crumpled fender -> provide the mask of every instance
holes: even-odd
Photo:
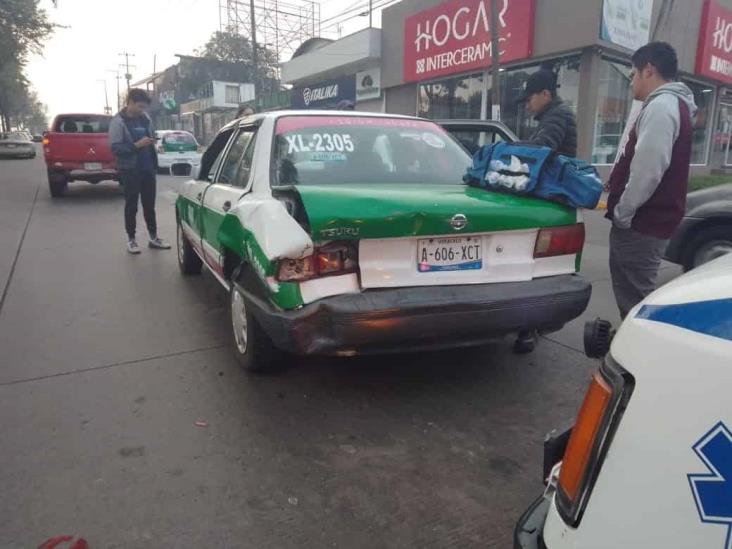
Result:
[[[312,255],[314,247],[310,235],[294,220],[285,207],[280,201],[268,196],[250,194],[242,199],[229,213],[236,216],[244,229],[253,235],[262,252],[270,262],[282,258],[299,259]]]

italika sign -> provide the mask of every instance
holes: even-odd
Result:
[[[338,79],[325,81],[313,86],[293,88],[292,104],[294,108],[303,109],[319,109],[336,107],[341,101],[349,101],[355,103],[356,97],[356,85],[354,76]]]
[[[730,84],[732,84],[732,11],[720,6],[716,1],[707,0],[703,8],[696,63],[696,72],[701,75]]]
[[[452,0],[408,17],[405,21],[404,46],[404,78],[406,82],[419,81],[456,73],[490,67],[492,53],[491,0]],[[498,27],[501,63],[530,57],[533,45],[535,0],[498,0]]]

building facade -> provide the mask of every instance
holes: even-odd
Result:
[[[652,40],[667,41],[678,51],[680,79],[692,89],[699,110],[695,121],[692,156],[692,172],[701,173],[732,166],[730,149],[732,123],[732,65],[732,0],[498,0],[500,53],[500,105],[492,105],[490,0],[403,0],[382,11],[382,29],[366,29],[373,35],[379,33],[378,55],[367,56],[361,38],[361,56],[345,64],[337,61],[344,56],[327,55],[320,48],[302,54],[297,62],[299,71],[288,71],[286,62],[282,72],[295,87],[317,85],[321,78],[355,78],[364,65],[379,75],[378,98],[356,103],[356,108],[442,119],[447,118],[490,118],[497,115],[522,138],[529,137],[537,123],[516,100],[530,74],[543,66],[551,66],[558,73],[559,95],[576,111],[578,122],[578,156],[595,163],[605,175],[615,158],[628,119],[634,106],[630,90],[630,57],[636,48]],[[354,42],[354,35],[326,45],[332,52],[344,52],[343,46]]]

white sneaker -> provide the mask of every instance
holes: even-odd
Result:
[[[132,239],[128,241],[127,246],[127,251],[131,254],[140,254],[141,250],[136,241],[136,240]]]
[[[149,248],[154,249],[168,250],[171,249],[171,245],[166,242],[158,237],[149,240]]]

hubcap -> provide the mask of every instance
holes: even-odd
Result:
[[[728,253],[732,253],[732,242],[728,241],[721,240],[710,242],[703,246],[696,254],[694,260],[694,266],[697,267]]]
[[[232,327],[235,341],[237,348],[241,354],[246,354],[248,343],[248,325],[246,315],[246,308],[243,296],[237,288],[232,288],[231,311]]]
[[[178,223],[177,230],[177,247],[178,259],[181,264],[185,263],[184,262],[184,254],[185,254],[183,245],[183,241],[184,235],[183,236],[182,226]]]

